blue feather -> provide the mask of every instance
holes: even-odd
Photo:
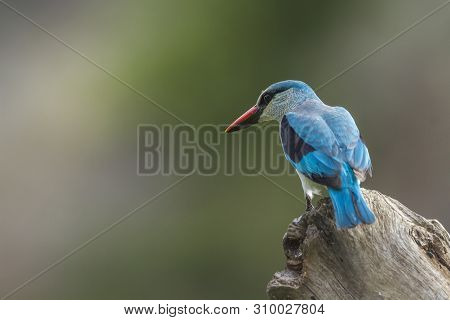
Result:
[[[375,216],[371,210],[368,207],[361,193],[358,181],[357,181],[352,169],[347,164],[341,175],[342,187],[338,189],[329,187],[328,190],[334,208],[336,220],[336,224],[338,228],[350,228],[362,223],[370,224],[375,222]]]
[[[350,228],[362,223],[369,224],[375,222],[375,215],[368,207],[361,193],[359,183],[364,180],[367,173],[371,175],[371,162],[368,150],[362,138],[354,120],[348,111],[342,107],[330,107],[323,104],[318,98],[311,95],[305,97],[302,85],[298,84],[302,94],[296,96],[298,100],[288,110],[281,119],[280,128],[280,136],[286,157],[296,169],[300,173],[315,182],[328,187],[329,194],[335,211],[336,222],[337,228]],[[291,85],[291,82],[284,82],[280,85]]]
[[[314,174],[322,176],[336,176],[339,172],[341,168],[341,164],[337,161],[323,153],[319,151],[315,151],[310,153],[303,157],[300,163],[296,166],[299,170],[301,172],[305,174],[310,175]]]

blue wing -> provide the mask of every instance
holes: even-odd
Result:
[[[363,181],[367,172],[371,177],[371,169],[372,167],[369,152],[362,138],[354,120],[348,111],[342,107],[333,107],[326,113],[322,117],[334,134],[340,149],[340,158],[350,165],[350,166],[355,172],[359,179]]]
[[[360,136],[357,126],[348,111],[341,107],[334,107],[325,113],[308,113],[300,115],[294,112],[288,113],[281,120],[280,132],[283,148],[287,158],[298,171],[317,183],[336,188],[341,188],[340,173],[342,169],[342,165],[346,163],[352,168],[359,179],[363,181],[367,172],[371,175],[371,162],[367,148]]]
[[[335,136],[326,123],[321,117],[310,115],[304,115],[300,116],[295,113],[288,113],[282,118],[280,129],[280,135],[284,151],[287,158],[297,170],[312,180],[318,183],[335,188],[340,188],[341,184],[340,175],[342,164],[336,157],[339,151]]]

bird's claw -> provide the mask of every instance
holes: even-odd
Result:
[[[307,195],[305,196],[306,200],[306,212],[310,212],[315,210],[314,206],[313,206],[311,197],[310,197]]]

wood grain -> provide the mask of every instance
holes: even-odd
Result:
[[[437,220],[428,220],[410,210],[399,202],[376,191],[362,190],[366,201],[377,217],[377,221],[371,225],[361,225],[351,229],[338,230],[335,226],[332,207],[329,198],[321,200],[315,210],[304,214],[289,225],[288,230],[283,239],[283,246],[286,257],[286,270],[275,273],[267,288],[268,296],[272,299],[450,299],[450,238],[448,233]]]

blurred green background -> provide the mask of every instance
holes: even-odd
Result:
[[[63,40],[193,125],[228,123],[256,100],[258,93],[270,83],[286,79],[298,79],[317,87],[378,46],[441,4],[443,0],[361,1],[57,1],[8,0],[11,5]],[[138,124],[177,123],[172,118],[68,49],[4,6],[0,4],[0,296],[4,295],[179,178],[175,176],[138,177],[136,173],[136,129]],[[259,176],[192,176],[129,219],[11,297],[25,299],[250,299],[266,298],[265,287],[274,272],[283,268],[281,238],[289,222],[303,210],[303,205]],[[364,184],[396,198],[425,217],[438,219],[448,228],[450,224],[450,147],[450,7],[447,7],[320,91],[319,95],[328,105],[345,105],[355,117],[369,147],[374,167],[374,177]],[[291,175],[272,178],[295,195],[302,196],[299,180]]]

